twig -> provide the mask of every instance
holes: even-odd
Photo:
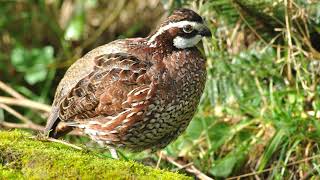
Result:
[[[241,175],[228,178],[226,179],[229,180],[236,179],[240,179],[246,177],[253,176],[263,173],[271,171],[275,169],[276,168],[280,168],[278,167],[270,167],[272,168],[268,168],[261,171],[248,173],[246,174]],[[293,162],[286,165],[282,165],[282,167],[287,167],[291,166],[304,162],[309,161],[316,158],[320,158],[320,155],[315,155],[310,157],[309,157]]]
[[[22,100],[27,100],[27,98],[22,95],[11,87],[2,81],[0,81],[0,89],[1,89],[5,92],[17,99]],[[39,113],[42,115],[43,115],[43,113]],[[21,117],[20,119],[22,120]],[[3,102],[2,104],[4,104]]]
[[[158,169],[159,168],[162,157],[163,152],[161,150],[158,154],[159,158],[157,162],[156,169]]]
[[[256,75],[254,78],[256,86],[258,90],[258,92],[259,92],[263,102],[266,107],[268,107],[268,102],[266,96],[264,95],[263,88],[262,88],[258,78]]]
[[[0,89],[1,89],[6,92],[10,95],[18,99],[25,99],[25,97],[16,91],[6,84],[4,82],[0,81]]]
[[[80,147],[73,144],[69,143],[65,141],[52,138],[48,138],[47,140],[49,141],[58,143],[69,146],[70,147],[80,150],[82,150],[84,149]]]
[[[31,124],[14,123],[3,121],[0,120],[0,126],[5,127],[3,128],[14,129],[28,129],[38,131],[44,131],[45,127],[40,125],[35,124],[29,125]],[[72,131],[67,134],[71,135],[78,136],[83,136],[83,133],[79,131],[75,130]]]
[[[6,111],[19,119],[25,123],[23,124],[11,123],[7,124],[3,122],[5,121],[0,121],[0,125],[1,124],[4,126],[11,128],[26,128],[41,131],[45,130],[44,129],[44,127],[34,123],[29,119],[25,117],[18,112],[13,109],[10,107],[4,104],[1,104],[0,102],[0,108],[4,109]],[[12,127],[15,126],[17,127]]]
[[[14,128],[25,129],[30,129],[38,131],[43,131],[44,129],[44,127],[36,124],[31,125],[29,124],[23,124],[13,123],[2,121],[0,121],[0,126],[2,126],[10,129]]]
[[[188,163],[189,164],[182,164],[174,160],[174,158],[170,157],[163,153],[162,157],[167,161],[181,169],[185,169],[188,172],[193,174],[198,178],[201,180],[213,180],[212,178],[203,173],[199,170],[192,164]]]
[[[19,106],[28,107],[32,109],[36,109],[41,110],[46,112],[50,112],[51,108],[51,107],[45,104],[36,102],[26,99],[17,99],[8,97],[0,96],[0,103],[4,104],[15,105]]]
[[[288,66],[287,69],[287,77],[290,82],[292,79],[292,72],[291,68],[292,58],[295,56],[292,56],[292,52],[293,46],[291,32],[291,19],[290,15],[291,15],[292,4],[291,0],[284,0],[285,12],[285,22],[287,35],[288,45],[289,49],[288,47],[286,62],[287,62],[286,65]]]
[[[189,162],[191,163],[186,164],[181,167],[179,167],[175,169],[174,170],[178,171],[186,168],[193,165],[193,162]]]
[[[260,35],[255,29],[256,28],[254,28],[250,25],[244,16],[242,11],[241,10],[238,6],[236,6],[234,7],[238,10],[240,17],[249,28],[264,44],[268,44],[266,40],[261,36]]]
[[[4,104],[0,103],[0,108],[4,109],[5,110],[9,113],[16,117],[22,121],[27,124],[33,124],[33,122],[16,111],[10,107]]]

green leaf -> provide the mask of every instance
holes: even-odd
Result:
[[[208,130],[208,134],[211,142],[212,142],[212,146],[210,150],[211,151],[215,151],[228,140],[231,134],[230,131],[231,131],[230,126],[226,123],[218,123],[212,127]]]
[[[28,83],[32,85],[38,82],[45,80],[48,72],[48,65],[53,62],[54,56],[54,51],[52,47],[51,46],[47,46],[40,49],[41,48],[26,49],[20,46],[18,46],[12,50],[11,55],[11,62],[18,72],[20,72],[24,74],[24,78]]]
[[[190,123],[186,131],[186,134],[189,138],[194,139],[200,138],[199,137],[204,129],[203,130],[203,126],[200,118],[196,117],[195,117]]]
[[[25,63],[26,64],[24,60],[26,58],[26,54],[24,49],[21,47],[16,47],[16,48],[12,50],[11,55],[11,61],[14,66],[15,66],[18,71],[23,71],[25,67]]]
[[[46,69],[40,69],[38,70],[34,69],[34,70],[29,72],[25,75],[25,79],[28,83],[32,85],[38,82],[42,81],[46,79],[47,71]]]
[[[237,157],[234,155],[229,155],[224,158],[218,161],[218,163],[210,169],[210,171],[214,176],[219,177],[226,177],[230,175],[237,161]]]
[[[283,130],[279,130],[273,138],[271,142],[268,146],[266,150],[262,156],[259,166],[259,171],[263,170],[266,166],[269,161],[270,161],[272,156],[275,152],[280,146],[283,142],[286,137],[284,132]]]

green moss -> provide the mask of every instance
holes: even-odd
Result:
[[[13,169],[7,168],[3,166],[0,163],[0,178],[1,180],[4,179],[23,179],[22,173],[19,171]]]
[[[185,176],[175,173],[154,169],[135,162],[101,158],[91,152],[90,153],[76,150],[58,143],[46,142],[38,141],[30,137],[30,134],[21,131],[3,132],[0,131],[0,177],[15,179],[51,179],[55,178],[62,179],[112,179],[191,179]]]

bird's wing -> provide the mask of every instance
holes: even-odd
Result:
[[[77,83],[87,76],[93,71],[95,64],[94,59],[99,56],[106,54],[114,53],[125,52],[127,51],[126,44],[129,43],[125,40],[117,40],[102,46],[100,46],[87,53],[86,55],[79,59],[73,64],[69,68],[60,82],[56,90],[55,96],[52,105],[51,111],[48,118],[45,130],[45,134],[47,134],[51,137],[59,138],[55,135],[54,131],[59,124],[61,126],[59,116],[60,109],[59,105],[64,98],[66,97],[73,87],[75,87]],[[72,130],[69,126],[65,131],[67,133]],[[64,134],[66,133],[61,133],[60,132],[60,136]],[[58,128],[64,128],[64,126]]]
[[[97,56],[94,61],[94,65],[92,71],[78,82],[68,93],[57,101],[53,107],[52,122],[49,118],[47,129],[52,126],[51,130],[56,127],[56,123],[54,119],[59,113],[59,118],[63,121],[84,121],[89,118],[93,118],[102,115],[105,117],[112,116],[116,116],[112,120],[108,119],[110,129],[118,124],[129,115],[132,115],[131,119],[135,119],[133,113],[142,111],[148,105],[148,101],[153,97],[155,89],[155,84],[152,77],[148,71],[152,65],[148,62],[139,60],[138,58],[127,53],[111,53],[108,54]],[[101,121],[108,121],[106,119]]]

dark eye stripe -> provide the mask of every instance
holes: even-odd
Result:
[[[191,33],[185,33],[181,28],[181,32],[177,34],[179,35],[177,36],[180,36],[186,38],[191,38],[197,35],[198,33],[198,31],[194,29]]]

